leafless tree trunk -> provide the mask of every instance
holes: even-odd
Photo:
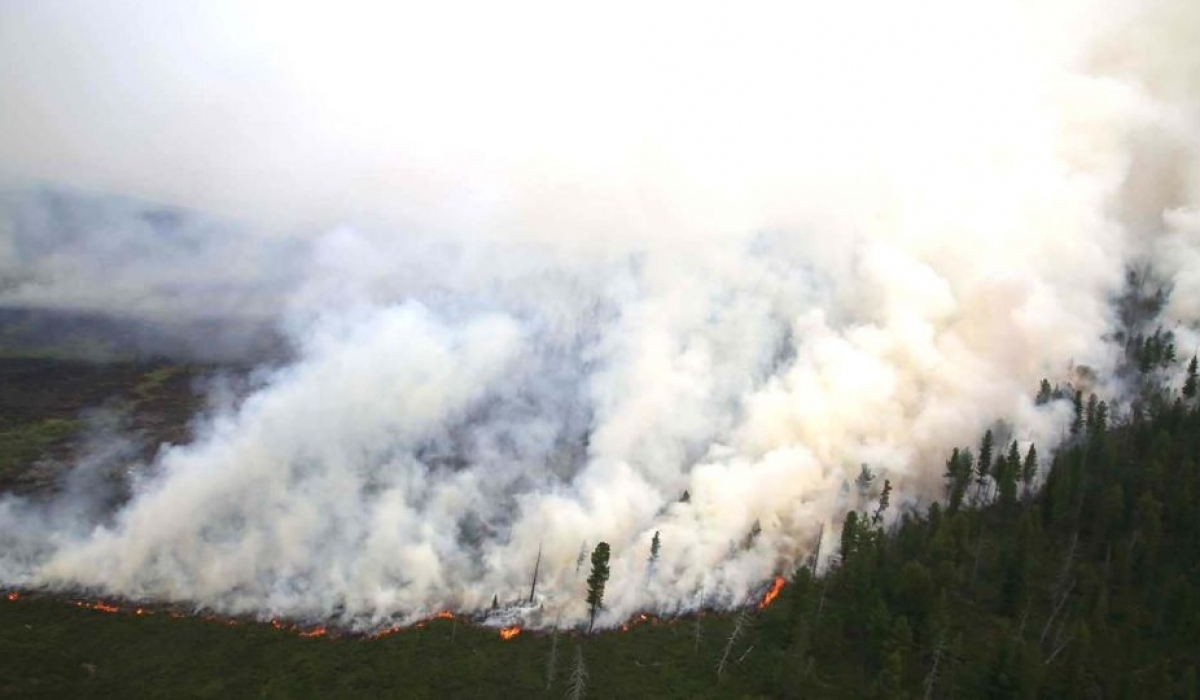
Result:
[[[823,540],[824,522],[822,522],[817,538],[815,550],[811,560],[810,572],[815,578],[819,565],[821,549]]]
[[[587,542],[586,540],[582,542],[576,562],[575,567],[575,573],[578,574],[586,558],[587,548]]]
[[[586,690],[588,675],[585,665],[581,647],[576,646],[576,659],[569,683],[567,698],[570,700],[583,700],[586,696]]]
[[[531,588],[528,600],[530,604],[533,602],[535,594],[539,571],[540,565],[540,560],[542,556],[542,547],[540,544],[533,572],[532,579]]]
[[[556,676],[557,654],[559,635],[559,617],[556,618],[551,638],[551,645],[547,662],[547,669],[546,673],[547,677],[546,688],[547,690],[551,689],[554,680]]]
[[[984,539],[984,533],[981,526],[981,531],[978,538],[974,552],[974,556],[972,569],[969,586],[969,589],[974,590],[981,550]]]
[[[814,620],[813,624],[814,628],[819,621],[823,608],[825,600],[827,588],[827,583],[823,580],[820,584],[821,588],[821,594],[818,601],[817,609],[814,616]]]
[[[1039,637],[1039,645],[1044,644],[1048,633],[1058,615],[1066,603],[1076,583],[1074,580],[1067,581],[1078,541],[1078,530],[1076,530],[1072,537],[1071,543],[1063,563],[1063,567],[1056,581],[1054,592],[1055,603]]]
[[[734,627],[728,638],[722,655],[717,666],[717,671],[718,681],[722,678],[725,672],[728,660],[734,646],[740,637],[745,626],[748,620],[748,612],[744,609],[736,618]]]
[[[939,637],[938,641],[934,649],[932,667],[923,682],[925,691],[924,700],[931,700],[939,677],[939,670],[940,664],[944,650],[944,637]]]

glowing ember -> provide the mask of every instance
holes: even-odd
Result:
[[[20,595],[16,592],[12,592],[7,594],[6,599],[9,601],[15,601],[19,599]]]
[[[513,627],[502,628],[499,633],[502,640],[509,641],[521,633],[521,627],[517,626],[511,626]]]
[[[120,611],[119,607],[100,602],[93,602],[77,601],[73,604],[79,607],[107,613],[116,613]]]
[[[318,626],[309,630],[299,632],[299,636],[305,638],[312,638],[324,636],[327,634],[326,628],[322,626]]]
[[[760,610],[764,609],[776,600],[780,594],[786,582],[783,577],[777,576],[771,589],[766,594],[758,606]]]

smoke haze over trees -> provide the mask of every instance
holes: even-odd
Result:
[[[679,15],[619,3],[586,12],[529,2],[507,9],[462,3],[388,10],[350,1],[332,13],[270,2],[206,3],[203,8],[0,3],[0,62],[20,67],[1,76],[0,153],[0,305],[9,313],[89,314],[152,327],[136,351],[270,361],[247,394],[200,419],[193,442],[164,446],[130,483],[131,499],[102,517],[68,499],[0,499],[0,583],[199,603],[223,611],[333,619],[367,627],[522,598],[535,559],[541,623],[587,620],[579,542],[609,542],[611,571],[597,625],[613,625],[636,611],[741,605],[771,577],[805,562],[819,533],[856,511],[848,551],[871,551],[871,529],[944,497],[951,512],[994,500],[1017,507],[1017,481],[1044,485],[1057,447],[1125,417],[1147,378],[1184,383],[1186,364],[1167,361],[1161,327],[1185,360],[1197,348],[1200,292],[1200,41],[1200,9],[1191,1],[891,3],[859,1],[833,4],[753,4],[730,14],[701,3]],[[1081,485],[1058,481],[1057,507],[1069,511]],[[658,533],[665,544],[647,577],[645,555]],[[1139,285],[1171,291],[1155,301],[1133,293]],[[864,464],[876,478],[870,488],[855,488]]]

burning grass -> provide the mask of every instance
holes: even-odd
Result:
[[[194,614],[176,608],[108,600],[63,599],[30,590],[0,593],[0,690],[19,696],[52,697],[530,697],[562,698],[565,675],[546,691],[546,664],[553,636],[513,624],[500,629],[449,611],[441,611],[418,623],[365,635],[332,627]],[[752,666],[767,659],[761,638],[748,637],[746,641],[760,646],[716,688],[712,668],[732,625],[732,615],[711,611],[678,618],[662,618],[647,612],[626,621],[626,631],[610,630],[588,635],[574,629],[559,632],[559,654],[567,653],[563,645],[581,645],[593,677],[606,679],[589,687],[588,698],[658,696],[664,694],[692,698],[760,695],[753,684],[754,674],[770,678],[769,668]],[[779,615],[773,606],[759,613],[752,635],[773,635]],[[698,643],[693,631],[698,622],[704,629]],[[751,605],[758,612],[765,595]]]
[[[477,624],[483,622],[483,618],[473,618],[448,611],[440,611],[424,619],[406,626],[394,626],[363,634],[354,630],[333,628],[321,624],[309,625],[295,623],[275,618],[265,621],[271,628],[305,638],[334,637],[364,637],[368,639],[381,639],[408,629],[424,629],[431,621],[464,619]],[[155,615],[164,615],[172,619],[193,618],[229,626],[265,623],[261,620],[209,614],[189,614],[168,606],[150,607],[143,605],[126,605],[106,600],[70,599],[69,604],[75,607],[110,614],[122,613],[139,617]],[[639,613],[618,626],[619,632],[627,632],[637,626],[649,623],[655,625],[675,622],[685,618],[666,619],[647,613]],[[766,610],[779,596],[787,582],[782,576],[778,576],[756,605],[758,611]],[[499,629],[499,638],[504,641],[511,641],[525,630],[521,625],[509,625]],[[9,602],[29,600],[30,596],[17,591],[10,591],[3,596]],[[36,596],[49,600],[62,600],[48,595]]]

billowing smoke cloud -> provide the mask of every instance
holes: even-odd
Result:
[[[247,297],[289,337],[297,357],[236,407],[206,420],[195,443],[169,447],[142,472],[129,504],[101,519],[72,517],[70,504],[0,500],[0,580],[15,585],[89,588],[110,594],[193,602],[223,610],[380,623],[449,608],[475,610],[524,597],[540,549],[539,601],[568,620],[584,617],[581,545],[609,541],[615,556],[602,624],[640,610],[738,603],[811,550],[817,533],[863,501],[851,482],[864,462],[893,482],[900,502],[926,503],[940,494],[945,451],[997,423],[1046,452],[1064,435],[1070,407],[1031,403],[1038,380],[1084,365],[1109,378],[1120,351],[1110,340],[1126,267],[1151,267],[1177,290],[1167,314],[1185,339],[1196,320],[1200,130],[1200,10],[1187,1],[1057,3],[867,2],[683,9],[460,6],[390,11],[345,2],[326,12],[260,3],[177,7],[3,6],[0,61],[21,67],[0,79],[1,114],[0,174],[24,189],[36,181],[111,191],[185,207],[240,228],[191,231],[185,256],[150,229],[83,229],[35,254],[8,228],[6,303],[104,303],[137,315],[171,307],[158,293],[134,294],[89,255],[125,235],[119,270],[162,290],[169,270],[187,270],[176,313],[198,297],[219,310]],[[646,564],[655,530],[664,544],[657,564]]]

